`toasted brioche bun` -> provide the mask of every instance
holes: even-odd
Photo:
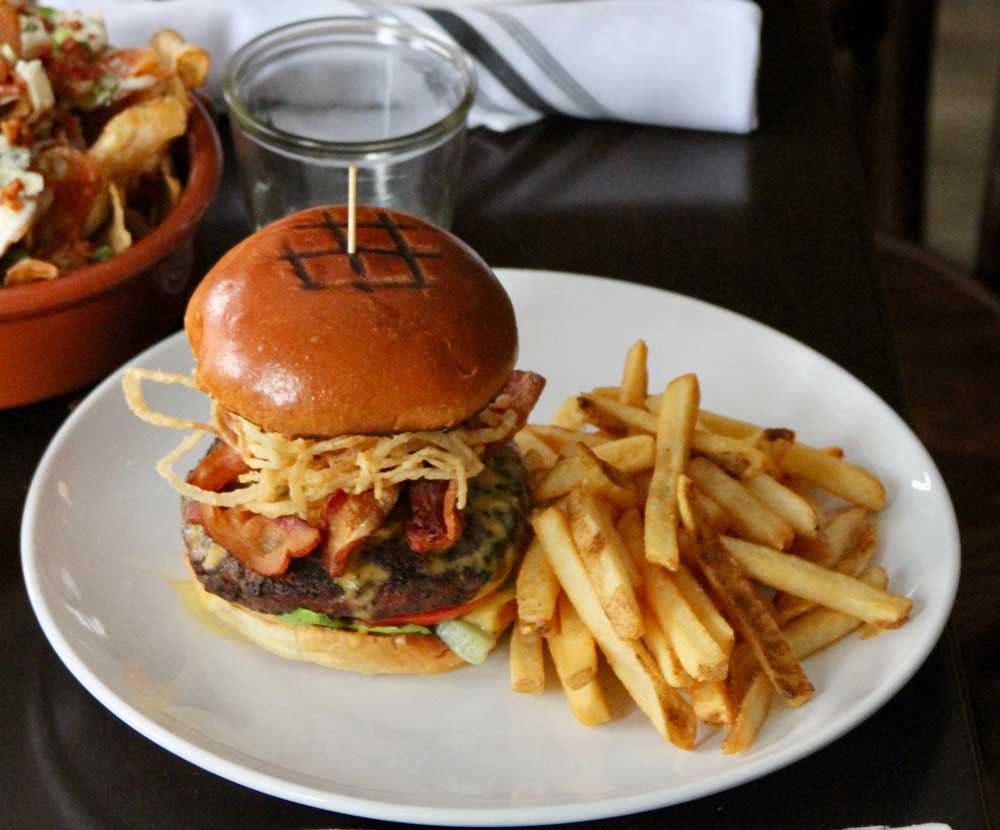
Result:
[[[197,364],[197,384],[223,406],[269,431],[293,435],[327,436],[441,429],[456,425],[482,409],[500,392],[513,370],[517,355],[517,332],[512,306],[502,286],[480,257],[456,237],[417,218],[383,209],[357,208],[357,254],[346,256],[346,207],[336,206],[305,210],[263,228],[227,253],[196,288],[186,311],[185,326]]]
[[[194,578],[197,596],[203,607],[221,622],[255,644],[281,657],[313,663],[325,667],[368,674],[429,674],[446,672],[467,664],[436,636],[424,634],[402,634],[396,635],[370,634],[344,629],[335,629],[322,626],[286,624],[274,615],[262,614],[237,605],[210,593]],[[510,602],[508,612],[499,617],[497,630],[490,632],[498,638],[513,621],[515,614],[515,604]]]

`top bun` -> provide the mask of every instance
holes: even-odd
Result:
[[[305,210],[268,225],[229,251],[199,284],[187,307],[185,326],[197,364],[197,384],[224,407],[269,431],[293,435],[329,436],[440,429],[456,425],[484,408],[502,389],[516,364],[517,334],[512,305],[500,282],[477,254],[453,235],[420,219],[386,209],[357,207],[356,255],[347,256],[347,208],[332,206]]]

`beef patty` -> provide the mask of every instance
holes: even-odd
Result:
[[[252,571],[214,542],[200,525],[184,523],[183,531],[193,572],[208,591],[230,601],[259,612],[278,614],[304,608],[336,617],[347,617],[370,621],[440,609],[469,602],[485,587],[507,577],[529,538],[527,476],[514,449],[508,446],[487,461],[484,471],[469,481],[464,530],[458,541],[448,549],[420,554],[411,551],[402,528],[406,510],[404,498],[386,522],[353,554],[346,573],[332,579],[322,565],[318,552],[292,560],[286,573],[278,577],[264,577]]]

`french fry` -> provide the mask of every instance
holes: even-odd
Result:
[[[532,467],[526,466],[530,473],[537,469],[551,469],[559,460],[559,454],[543,440],[530,430],[522,429],[514,436],[514,441],[525,462],[532,453],[537,460],[537,466]]]
[[[822,567],[833,568],[856,546],[864,527],[863,522],[868,513],[864,508],[852,507],[840,512],[827,523],[818,537],[810,540],[798,540],[792,551],[795,555]],[[802,597],[779,591],[773,601],[775,618],[780,625],[814,607],[815,603]],[[843,571],[852,575],[863,569],[864,564],[857,568]],[[873,537],[868,554],[869,559],[873,552],[875,541]]]
[[[876,512],[884,508],[885,500],[885,491],[881,482],[867,471],[820,450],[797,442],[791,446],[781,462],[783,470],[790,474],[810,481],[838,497]]]
[[[654,441],[650,436],[638,435],[607,442],[594,448],[595,455],[603,461],[626,473],[636,472],[652,467],[655,459],[655,448]],[[578,457],[564,459],[544,475],[533,488],[533,495],[537,501],[547,501],[564,495],[570,491],[575,484],[582,480],[585,474],[583,464]]]
[[[582,411],[587,422],[601,429],[620,430],[629,430],[652,435],[656,434],[656,417],[641,407],[633,406],[620,402],[616,399],[604,397],[591,393],[578,396],[577,401],[578,408]]]
[[[635,342],[627,354],[623,374],[622,383],[618,393],[618,402],[636,407],[643,407],[647,392],[648,377],[647,370],[647,347],[645,342],[640,339]]]
[[[510,680],[512,690],[519,693],[532,694],[540,694],[544,692],[545,684],[545,671],[542,639],[537,632],[526,633],[518,626],[514,626],[511,635],[509,654]]]
[[[560,673],[560,680],[574,717],[583,725],[589,727],[598,726],[608,722],[611,718],[605,697],[597,680],[592,680],[586,685],[578,689],[573,689],[565,684]],[[558,675],[558,661],[556,663]],[[551,640],[549,642],[551,653]]]
[[[833,569],[849,576],[857,577],[866,570],[874,554],[877,543],[877,532],[874,524],[866,524],[859,531],[850,550],[840,560]]]
[[[695,520],[691,503],[696,496],[693,481],[687,476],[682,474],[678,477],[677,486],[677,506],[679,519],[684,528],[690,531],[694,529]]]
[[[513,622],[517,613],[516,609],[515,588],[511,586],[499,589],[464,615],[462,619],[475,625],[488,632],[498,631],[502,632]]]
[[[830,548],[830,559],[826,561],[816,561],[816,564],[832,567],[845,556],[854,543],[869,513],[862,507],[852,507],[844,510],[832,517],[824,526],[824,532]]]
[[[731,726],[735,716],[725,683],[721,681],[698,681],[690,689],[692,706],[698,720],[710,724],[724,726]]]
[[[678,588],[672,574],[660,566],[646,561],[644,572],[647,601],[684,669],[695,681],[724,680],[728,670],[728,656],[699,619]]]
[[[586,422],[583,413],[578,406],[576,396],[565,399],[551,420],[551,425],[569,430],[578,431],[582,429]]]
[[[588,488],[597,493],[619,508],[626,508],[636,504],[638,500],[638,489],[631,477],[603,461],[586,444],[581,443],[577,444],[577,456],[583,465],[584,479]]]
[[[735,635],[731,626],[721,614],[712,599],[688,568],[682,563],[674,576],[678,588],[696,615],[727,657],[733,650]]]
[[[795,533],[791,525],[765,505],[745,487],[743,483],[731,477],[707,459],[699,457],[691,459],[686,471],[698,487],[729,514],[732,521],[731,527],[736,534],[754,541],[781,549],[788,547],[794,539]]]
[[[884,508],[885,498],[884,488],[880,481],[868,472],[820,449],[796,441],[789,446],[780,463],[786,473],[811,481],[834,495],[877,512]],[[745,439],[751,437],[759,428],[755,425],[702,410],[698,416],[708,428],[715,432]]]
[[[732,521],[728,514],[714,501],[695,487],[694,494],[694,498],[698,502],[701,509],[705,514],[713,528],[718,532],[722,533],[727,531],[731,525]]]
[[[733,727],[723,741],[722,750],[724,754],[735,754],[746,750],[753,742],[770,711],[773,694],[773,690],[764,671],[758,671],[754,675],[741,701],[733,722]]]
[[[783,629],[790,646],[797,657],[803,659],[831,645],[861,627],[861,621],[855,617],[825,608],[815,608],[807,613],[793,620]],[[883,568],[876,566],[867,571],[859,581],[870,589],[884,591],[888,584],[887,574]]]
[[[689,688],[694,684],[694,679],[681,661],[670,637],[666,633],[655,610],[656,600],[649,596],[650,591],[655,590],[659,573],[667,573],[647,561],[644,552],[642,520],[637,509],[633,508],[624,512],[618,523],[619,534],[633,560],[643,571],[646,630],[644,641],[656,659],[667,682],[675,688]],[[732,629],[712,605],[710,612],[702,604],[706,602],[711,605],[711,600],[682,563],[676,574],[678,589],[687,602],[689,596],[694,596],[694,606],[689,604],[695,616],[720,647],[723,657],[727,657],[732,645]],[[683,579],[688,592],[680,590],[680,583]],[[696,663],[698,658],[689,651],[688,655]],[[704,616],[699,615],[698,607]],[[653,571],[652,579],[648,574]]]
[[[695,683],[694,679],[685,670],[671,644],[652,611],[645,610],[644,616],[645,624],[645,633],[642,640],[659,667],[663,677],[672,688],[690,689]]]
[[[643,635],[643,619],[633,586],[638,577],[633,574],[635,567],[616,530],[592,493],[578,484],[569,494],[567,506],[574,542],[604,611],[618,636],[627,639],[637,639]]]
[[[811,504],[805,499],[779,482],[767,473],[744,480],[744,484],[750,492],[777,515],[791,525],[797,535],[813,539],[819,532],[817,515]]]
[[[693,749],[698,724],[690,705],[664,681],[655,663],[644,646],[639,642],[618,637],[602,609],[596,593],[590,583],[573,541],[566,517],[556,508],[549,508],[533,516],[533,525],[564,590],[596,640],[612,669],[622,682],[629,694],[663,737],[681,749]]]
[[[795,441],[795,432],[785,428],[763,428],[750,442],[768,455],[774,463],[780,466],[788,451]]]
[[[867,568],[874,554],[877,543],[877,535],[873,525],[864,525],[858,533],[848,553],[836,563],[832,570],[856,578]],[[815,607],[816,603],[790,593],[780,592],[775,601],[775,618],[781,625]]]
[[[695,683],[692,677],[685,671],[667,637],[654,614],[643,598],[642,603],[645,626],[644,643],[656,661],[665,680],[672,688],[689,688]],[[637,568],[643,568],[645,564],[643,520],[639,511],[635,506],[623,512],[619,520],[616,528]]]
[[[896,627],[906,621],[912,607],[912,600],[872,587],[857,579],[816,565],[793,555],[731,537],[722,537],[722,543],[749,576],[760,583],[811,600],[817,604],[884,627]]]
[[[558,596],[560,591],[559,583],[552,569],[541,543],[535,540],[529,547],[524,557],[516,579],[516,592],[519,626],[523,630],[545,633],[551,625],[556,613]]]
[[[559,597],[558,610],[560,622],[558,633],[548,638],[549,648],[561,680],[564,686],[574,690],[582,688],[593,681],[597,672],[597,657],[595,641],[589,630],[585,626],[569,600],[564,593]]]
[[[730,698],[734,706],[738,706],[746,693],[755,674],[760,671],[760,667],[751,647],[745,640],[740,640],[734,647],[730,657],[730,668],[726,682],[728,687]]]
[[[644,528],[645,534],[645,554],[647,559],[670,570],[676,570],[679,562],[677,489],[679,476],[684,472],[696,419],[700,395],[696,376],[689,374],[675,379],[668,384],[662,398],[662,408],[656,419],[656,459],[647,497]]]
[[[696,527],[690,553],[694,561],[725,606],[728,616],[736,625],[779,695],[790,706],[799,706],[813,695],[814,689],[775,623],[768,606],[750,583],[695,503]]]
[[[621,386],[599,386],[590,390],[590,394],[597,396],[614,400],[618,400],[621,392]]]
[[[576,455],[576,447],[578,443],[583,443],[592,448],[608,442],[607,437],[594,433],[568,429],[556,426],[527,424],[522,431],[530,432],[542,440],[561,457],[570,457]]]
[[[756,438],[763,428],[751,423],[731,418],[706,410],[700,410],[698,416],[701,423],[712,432],[737,438],[744,440]]]
[[[696,428],[692,439],[691,450],[706,457],[730,474],[743,479],[751,479],[773,468],[774,464],[769,456],[756,447],[740,439],[717,434]]]

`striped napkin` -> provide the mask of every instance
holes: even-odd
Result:
[[[125,46],[140,45],[157,29],[168,25],[210,51],[215,61],[209,89],[217,93],[226,58],[248,39],[281,24],[322,16],[363,16],[396,19],[462,45],[477,61],[479,91],[469,122],[502,131],[533,122],[547,114],[558,113],[576,117],[740,133],[750,132],[757,126],[756,86],[761,20],[760,7],[748,0],[598,0],[426,8],[365,0],[96,0],[106,18],[111,43]],[[89,3],[59,0],[54,5],[73,8]]]

